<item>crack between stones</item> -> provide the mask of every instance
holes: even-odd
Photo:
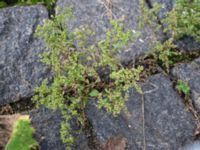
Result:
[[[157,24],[161,26],[161,31],[164,38],[163,41],[166,41],[168,38],[167,34],[164,32],[164,26],[159,17],[158,14],[154,14],[156,17]],[[151,9],[153,8],[153,5],[151,1],[149,0],[144,0],[150,10]]]
[[[0,107],[0,115],[11,115],[19,113],[26,113],[34,109],[35,107],[31,100],[31,97],[26,97],[28,98],[23,98],[16,102],[11,103],[1,106]]]
[[[48,17],[50,17],[47,19],[52,19],[53,17],[54,15],[55,17],[56,10],[56,6],[57,0],[55,0],[55,1],[49,10],[47,7],[48,13]],[[48,6],[44,6],[46,7]]]
[[[172,82],[174,91],[176,91],[179,96],[181,97],[182,101],[182,102],[187,110],[189,110],[189,113],[191,113],[195,122],[196,127],[194,132],[193,133],[193,140],[197,139],[200,135],[199,136],[200,132],[200,116],[198,112],[193,103],[192,99],[190,98],[191,94],[188,99],[187,97],[186,99],[186,96],[180,93],[176,88],[177,83],[178,79],[177,77],[173,76],[171,72],[168,75],[171,82]]]
[[[32,27],[32,32],[29,37],[28,42],[29,46],[34,40],[34,35],[36,31],[37,27],[39,24],[39,18],[40,18],[39,14],[39,10],[37,10],[36,20]]]
[[[86,114],[85,116],[85,126],[83,130],[86,137],[88,141],[88,146],[91,150],[95,149],[96,150],[102,150],[103,148],[103,147],[98,140],[94,132],[93,133],[93,129],[92,125],[89,120]]]
[[[150,9],[153,8],[151,1],[147,0],[144,0],[147,5]]]

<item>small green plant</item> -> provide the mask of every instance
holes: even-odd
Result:
[[[5,150],[32,150],[38,146],[38,144],[36,140],[32,138],[34,131],[34,130],[31,126],[31,125],[30,121],[28,117],[22,117],[17,120],[12,133],[11,138],[6,146]]]
[[[52,5],[57,1],[55,0],[18,0],[18,2],[16,3],[20,4],[33,5],[34,4],[41,3],[47,6],[48,9],[51,9]]]
[[[0,1],[0,8],[6,7],[7,5],[7,3],[2,1],[1,3]]]
[[[162,66],[168,73],[170,65],[174,63],[173,62],[170,58],[175,55],[179,55],[178,54],[176,51],[172,51],[176,48],[176,45],[173,44],[174,40],[173,38],[170,38],[166,40],[161,42],[162,41],[158,38],[157,33],[159,34],[159,33],[162,29],[162,27],[159,21],[158,15],[160,10],[161,10],[161,4],[155,3],[151,9],[150,7],[150,9],[146,7],[146,3],[145,0],[140,0],[140,8],[142,12],[142,13],[139,24],[139,28],[143,28],[142,29],[146,26],[150,27],[151,28],[153,32],[152,33],[154,37],[151,42],[152,42],[151,45],[150,44],[152,50],[148,53],[148,55],[152,55],[157,61],[158,63],[162,65]]]
[[[174,64],[172,57],[176,57],[180,55],[181,54],[176,51],[173,50],[176,48],[176,45],[173,44],[173,41],[171,37],[170,39],[169,39],[162,43],[162,42],[157,41],[157,42],[154,46],[153,54],[154,58],[158,61],[156,62],[161,62],[162,66],[164,67],[167,72],[169,72],[169,70],[170,66]]]
[[[10,5],[32,5],[40,3],[46,5],[49,10],[50,10],[56,1],[57,0],[14,0],[9,3],[5,2],[7,1],[0,2],[0,8],[6,7]]]
[[[168,26],[165,31],[168,32],[170,32],[172,37],[176,40],[179,39],[184,36],[191,36],[197,40],[198,41],[200,41],[200,23],[199,25],[200,19],[200,1],[198,0],[176,0],[176,6],[168,13],[166,18],[162,21],[168,25]]]
[[[142,13],[140,21],[140,27],[144,27],[146,25],[150,26],[153,30],[154,36],[157,37],[157,33],[162,29],[161,23],[166,25],[164,32],[166,34],[170,33],[170,38],[166,39],[166,40],[161,42],[158,38],[155,38],[152,42],[152,49],[151,53],[154,57],[163,67],[168,73],[169,71],[170,66],[174,64],[173,59],[174,61],[173,57],[181,57],[181,52],[178,52],[177,49],[176,45],[173,43],[177,40],[185,36],[191,36],[194,38],[198,41],[200,40],[200,2],[199,0],[177,0],[176,3],[175,7],[167,14],[165,18],[160,21],[160,19],[158,16],[159,12],[161,9],[161,4],[155,3],[151,9],[147,8],[144,0],[141,0],[140,3]]]
[[[96,33],[87,25],[79,27],[70,32],[67,26],[68,22],[72,20],[72,10],[68,8],[65,13],[60,14],[56,16],[51,20],[46,20],[43,26],[38,27],[37,31],[37,35],[45,41],[50,51],[43,54],[42,59],[43,62],[51,66],[54,74],[54,80],[50,83],[46,80],[42,83],[40,87],[36,88],[36,94],[33,98],[33,101],[39,106],[44,105],[49,108],[54,109],[60,109],[66,121],[61,124],[61,136],[64,142],[67,143],[69,150],[74,141],[74,137],[72,136],[69,122],[72,118],[76,118],[82,127],[84,127],[85,117],[85,108],[89,100],[97,100],[97,107],[106,109],[108,113],[110,113],[116,116],[122,111],[126,110],[125,103],[128,99],[128,88],[135,87],[140,94],[142,91],[140,87],[137,83],[140,73],[143,69],[143,67],[139,66],[135,69],[134,66],[122,66],[119,55],[126,46],[137,37],[131,30],[125,30],[122,20],[111,20],[110,25],[105,34],[105,38],[102,40],[96,40]]]
[[[178,80],[176,87],[177,90],[182,93],[186,96],[188,97],[190,94],[190,88],[187,82],[180,80]]]

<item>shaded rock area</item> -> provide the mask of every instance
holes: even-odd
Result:
[[[158,15],[158,16],[160,20],[165,18],[167,13],[171,10],[172,10],[172,9],[175,5],[176,0],[147,0],[153,8],[153,5],[157,3],[157,4],[161,4],[161,9]]]
[[[40,150],[64,150],[66,149],[66,145],[62,143],[62,141],[60,137],[60,124],[62,120],[61,115],[58,111],[56,111],[54,112],[46,108],[39,108],[41,109],[33,110],[30,114],[33,126],[36,130],[36,132],[34,136],[39,143],[40,147]],[[74,134],[77,138],[77,140],[72,149],[77,150],[89,150],[88,143],[86,136],[81,132],[82,133],[78,134],[75,132],[78,131],[78,127],[74,125],[72,126],[74,133]]]
[[[67,7],[72,6],[73,8],[73,13],[75,17],[74,21],[70,22],[69,26],[71,30],[82,25],[87,25],[91,26],[95,30],[97,37],[97,39],[103,39],[105,36],[105,32],[109,25],[109,18],[117,19],[118,18],[124,18],[125,27],[133,30],[138,30],[138,26],[140,17],[142,17],[140,7],[139,0],[112,0],[112,5],[110,1],[102,0],[75,0],[77,1],[71,0],[58,0],[57,2],[57,6],[63,10]],[[126,64],[132,61],[134,61],[137,56],[146,52],[150,51],[150,45],[152,41],[158,38],[160,39],[164,38],[161,35],[155,36],[152,29],[148,27],[145,27],[144,29],[140,31],[141,33],[141,37],[136,40],[130,47],[126,49],[122,55],[122,61]],[[59,11],[57,11],[58,15]]]
[[[35,6],[23,7],[18,6],[4,9],[0,9],[0,71],[0,106],[23,99],[30,98],[34,93],[34,88],[41,83],[41,81],[49,76],[50,70],[42,64],[39,60],[39,54],[46,49],[42,41],[34,37],[34,35],[37,25],[42,23],[43,19],[48,17],[48,13],[45,7],[39,5]]]
[[[172,69],[172,73],[175,78],[179,80],[187,81],[189,84],[191,91],[191,98],[193,101],[197,110],[200,112],[200,58],[197,59],[189,63],[183,63],[179,64],[175,67]]]
[[[194,38],[187,36],[188,37],[184,37],[175,43],[176,44],[180,51],[185,52],[200,52],[200,43],[196,41],[195,40]]]
[[[195,123],[190,113],[186,111],[185,107],[179,95],[174,91],[173,86],[170,80],[166,77],[160,74],[158,74],[149,78],[147,82],[141,85],[145,94],[143,98],[144,102],[144,125],[145,134],[143,137],[143,124],[142,101],[142,96],[138,94],[134,89],[130,90],[130,99],[127,103],[128,111],[130,113],[124,113],[118,117],[115,118],[106,114],[104,110],[99,110],[95,107],[95,103],[93,102],[89,104],[86,110],[88,118],[91,123],[93,127],[93,131],[96,135],[97,139],[104,145],[109,138],[117,136],[122,137],[127,139],[127,148],[131,150],[139,150],[143,149],[144,145],[144,136],[146,139],[146,150],[174,150],[180,148],[186,144],[191,142],[193,132],[195,128]]]

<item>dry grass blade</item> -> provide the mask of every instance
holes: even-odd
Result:
[[[110,19],[113,19],[113,13],[112,8],[113,10],[113,5],[112,0],[103,0],[103,3],[107,11],[107,14]]]

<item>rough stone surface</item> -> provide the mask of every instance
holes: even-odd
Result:
[[[75,21],[70,22],[70,28],[73,29],[80,26],[81,25],[90,25],[93,29],[94,27],[96,34],[97,32],[97,39],[101,39],[104,38],[106,29],[108,27],[109,17],[109,10],[104,0],[75,0],[77,1],[71,0],[58,0],[57,2],[57,6],[63,9],[60,10],[64,9],[68,6],[73,6],[73,10],[75,18],[76,18]],[[137,30],[138,23],[139,21],[139,17],[141,17],[141,14],[139,6],[139,0],[113,0],[112,3],[112,10],[113,18],[120,18],[124,15],[124,20],[126,27],[133,30]],[[141,38],[138,38],[138,40],[128,48],[126,49],[122,55],[122,59],[126,64],[130,61],[135,60],[135,57],[150,50],[149,46],[150,46],[152,40],[155,40],[156,36],[152,33],[152,29],[151,29],[147,27],[141,31]]]
[[[34,92],[34,87],[38,85],[45,78],[49,75],[49,69],[42,64],[39,60],[39,54],[46,49],[43,42],[39,40],[34,37],[34,33],[38,24],[41,24],[43,19],[48,17],[48,13],[45,7],[38,5],[37,6],[21,7],[17,6],[3,9],[0,10],[0,105],[2,105],[31,97]]]
[[[194,121],[191,114],[188,112],[186,110],[179,95],[174,91],[171,81],[160,73],[149,78],[148,82],[142,85],[144,93],[144,106],[145,128],[146,145],[146,149],[151,150],[174,150],[179,148],[186,144],[191,142],[193,130],[195,127]],[[89,104],[87,110],[86,108],[87,115],[93,127],[93,131],[99,141],[103,144],[111,137],[119,137],[126,138],[128,145],[128,149],[133,150],[139,150],[143,149],[143,130],[142,126],[143,122],[142,115],[142,96],[132,89],[130,92],[130,99],[127,104],[128,109],[129,113],[125,113],[115,118],[106,114],[104,110],[98,110],[93,102]]]
[[[197,59],[193,61],[194,62],[178,64],[177,66],[172,69],[172,73],[176,78],[180,80],[187,81],[189,84],[191,91],[191,97],[195,105],[196,109],[200,112],[200,80],[200,58]]]
[[[199,150],[200,148],[200,142],[199,141],[195,141],[194,143],[188,145],[182,149],[180,150]]]
[[[171,10],[173,9],[171,8],[173,8],[175,4],[175,0],[149,0],[149,1],[151,5],[152,6],[157,3],[160,4],[162,5],[160,6],[162,6],[160,11],[158,15],[160,19],[161,19],[165,18],[167,13]]]
[[[194,38],[190,37],[185,37],[181,39],[175,43],[182,52],[200,52],[200,42],[195,41]]]
[[[46,108],[42,107],[42,108],[35,110],[33,110],[30,114],[33,126],[36,130],[36,132],[34,136],[39,143],[40,147],[40,150],[65,150],[66,146],[66,145],[63,144],[61,139],[60,136],[60,124],[62,120],[61,115],[58,111],[53,112]],[[89,150],[88,143],[86,136],[82,133],[79,134],[76,134],[77,138],[78,137],[76,142],[72,148],[72,149],[77,150]],[[74,131],[76,131],[77,127],[73,126]]]

